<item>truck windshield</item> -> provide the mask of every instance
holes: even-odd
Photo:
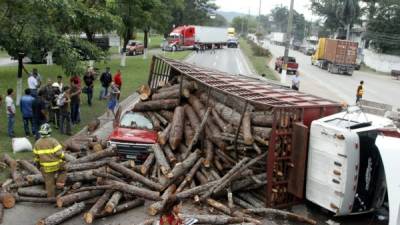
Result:
[[[143,114],[130,112],[132,113],[127,113],[124,115],[123,116],[120,121],[120,126],[123,127],[132,128],[145,129],[149,129],[149,130],[153,129],[153,125],[150,120],[146,118]]]

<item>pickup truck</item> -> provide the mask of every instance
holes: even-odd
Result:
[[[126,54],[128,55],[132,55],[143,54],[144,52],[144,45],[141,43],[137,41],[133,40],[129,40],[129,41],[126,47]]]
[[[296,74],[298,67],[298,63],[297,63],[295,58],[293,57],[288,57],[287,73],[290,74],[288,73]],[[283,68],[284,62],[284,58],[282,55],[281,57],[277,57],[275,63],[275,70],[281,73]]]
[[[136,164],[140,165],[144,162],[147,157],[149,153],[149,149],[151,145],[157,142],[157,132],[154,128],[152,123],[144,114],[130,111],[124,113],[116,123],[114,129],[110,135],[108,139],[108,145],[116,148],[118,153],[121,158],[134,160]]]

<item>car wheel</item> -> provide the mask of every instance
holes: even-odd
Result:
[[[132,55],[136,55],[136,51],[135,49],[132,53]]]
[[[177,51],[177,46],[175,45],[173,46],[172,47],[172,51]]]
[[[282,73],[282,68],[279,68],[279,73]]]

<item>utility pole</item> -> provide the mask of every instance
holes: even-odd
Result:
[[[290,7],[288,22],[285,44],[284,59],[284,63],[281,76],[281,83],[284,84],[286,83],[287,69],[288,60],[290,43],[291,35],[292,31],[293,15],[293,10],[294,0],[291,0]]]
[[[259,8],[258,12],[257,27],[257,33],[260,33],[260,28],[261,24],[260,26],[261,20],[260,18],[261,14],[261,0],[259,0]]]

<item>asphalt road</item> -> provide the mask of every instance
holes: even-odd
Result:
[[[301,78],[300,91],[301,91],[341,102],[345,102],[349,104],[354,104],[356,91],[360,81],[363,80],[365,90],[364,99],[389,104],[397,108],[400,108],[400,101],[396,98],[400,93],[400,81],[394,79],[390,76],[379,74],[360,71],[354,71],[353,76],[346,75],[332,74],[315,66],[311,65],[311,61],[310,56],[307,56],[300,52],[296,51],[290,50],[289,56],[294,56],[299,64],[299,69]],[[266,41],[264,43],[264,47],[268,48],[275,57],[283,55],[285,47],[273,45]],[[289,85],[291,81],[291,76],[289,75],[286,80]],[[270,67],[272,68],[275,60],[271,60]]]

